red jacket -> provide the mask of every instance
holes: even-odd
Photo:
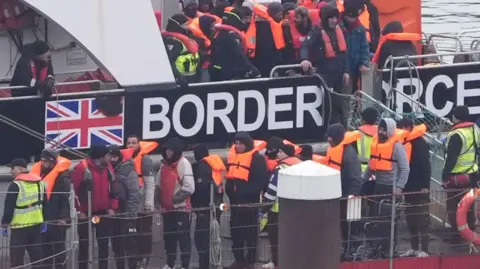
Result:
[[[92,201],[92,213],[105,212],[109,209],[117,210],[118,206],[118,198],[113,198],[111,194],[112,188],[109,178],[109,172],[113,177],[113,169],[110,163],[108,163],[107,167],[102,170],[100,170],[94,165],[90,159],[87,160],[88,167],[92,175],[92,195],[91,193]],[[85,180],[85,168],[83,164],[79,162],[75,167],[71,175],[75,193],[78,198],[83,194],[79,193],[83,191],[82,184]],[[75,206],[77,210],[86,213],[88,212],[88,201],[80,199],[76,199]]]

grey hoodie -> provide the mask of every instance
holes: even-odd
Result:
[[[392,171],[378,171],[374,173],[369,166],[365,172],[363,176],[363,180],[368,180],[375,173],[376,184],[387,185],[393,185],[394,180],[396,180],[396,187],[400,189],[404,188],[407,182],[410,170],[410,168],[404,146],[400,142],[396,142],[394,145],[392,159],[396,161],[392,163]],[[393,119],[389,118],[383,118],[382,121],[385,121],[387,128],[387,134],[390,139],[394,135],[396,128],[396,123]]]
[[[129,217],[135,217],[139,211],[139,207],[140,203],[141,195],[138,182],[138,175],[134,168],[134,164],[132,159],[125,160],[127,161],[122,160],[114,167],[115,175],[116,189],[117,189],[119,200],[119,213],[124,214]]]

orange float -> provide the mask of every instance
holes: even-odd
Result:
[[[475,245],[480,245],[480,235],[476,232],[471,230],[468,224],[467,215],[468,211],[475,202],[476,198],[480,196],[480,189],[472,189],[463,197],[458,206],[456,214],[457,228],[459,232],[461,237],[469,242],[471,242]]]

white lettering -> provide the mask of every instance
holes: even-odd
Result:
[[[215,118],[218,118],[222,123],[228,133],[234,133],[235,129],[228,115],[233,111],[234,107],[234,98],[232,94],[224,92],[220,93],[211,93],[207,95],[207,129],[206,131],[207,135],[214,134],[215,129],[214,126]],[[215,101],[225,101],[226,103],[225,108],[216,110],[215,107]]]
[[[460,74],[458,75],[457,84],[458,82],[457,89],[457,106],[460,106],[465,104],[465,98],[468,97],[476,97],[480,96],[480,89],[477,88],[473,89],[465,89],[465,83],[471,81],[478,81],[479,79],[480,73],[470,73],[466,74]],[[469,110],[471,114],[480,114],[480,106],[469,106]]]
[[[454,87],[454,83],[450,77],[445,75],[436,76],[428,83],[425,94],[425,104],[428,109],[434,114],[438,116],[443,117],[449,114],[452,109],[454,104],[447,100],[443,108],[437,109],[433,101],[434,95],[434,91],[437,85],[441,84],[445,85],[448,90]]]
[[[155,98],[147,98],[143,100],[143,114],[142,135],[143,139],[155,139],[162,138],[168,135],[171,127],[171,122],[166,116],[169,110],[169,103],[166,98],[160,97]],[[155,131],[151,131],[151,122],[162,122],[162,129]],[[152,113],[152,106],[161,106],[161,111],[157,113]]]
[[[263,96],[259,91],[253,90],[249,90],[247,91],[240,91],[238,94],[238,106],[237,123],[238,131],[245,131],[247,132],[256,130],[260,128],[264,121],[266,113],[266,107],[265,100]],[[253,99],[257,102],[258,113],[257,117],[253,123],[245,123],[245,115],[247,110],[246,107],[246,99]]]
[[[318,127],[323,125],[323,120],[322,116],[318,110],[318,109],[322,104],[322,98],[321,89],[316,86],[301,86],[297,88],[296,111],[296,128],[304,128],[304,113],[309,112]],[[315,94],[315,101],[310,103],[305,103],[305,94]]]
[[[294,125],[292,120],[288,121],[282,121],[276,122],[276,113],[283,111],[292,111],[292,103],[283,103],[277,104],[276,101],[277,96],[293,95],[293,87],[285,87],[283,88],[279,88],[269,89],[268,102],[268,130],[288,129],[292,129]]]
[[[195,95],[191,94],[187,94],[180,97],[175,104],[172,114],[172,119],[175,130],[180,136],[186,137],[190,137],[198,133],[201,129],[204,123],[205,117],[204,105],[199,97]],[[194,125],[188,129],[183,126],[180,119],[181,115],[181,108],[187,103],[191,103],[195,105],[196,111],[195,115],[187,115],[191,117],[197,116]]]
[[[422,110],[418,110],[418,107],[412,108],[412,99],[415,101],[420,101],[420,97],[422,96],[423,90],[423,85],[421,80],[417,78],[403,78],[398,80],[397,84],[396,101],[396,113],[402,115],[404,114],[403,107],[405,103],[410,106],[414,112],[420,111]],[[416,115],[416,117],[421,118],[423,117],[423,113]],[[405,93],[405,88],[407,88],[409,93]]]

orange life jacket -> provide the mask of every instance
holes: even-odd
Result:
[[[140,140],[139,145],[140,148],[138,153],[133,159],[134,164],[134,168],[138,175],[139,175],[139,179],[138,179],[140,187],[143,187],[144,183],[142,169],[142,163],[143,157],[147,155],[158,147],[160,145],[156,142],[146,141],[141,141]]]
[[[223,30],[225,31],[232,32],[232,31],[239,35],[241,39],[243,47],[246,53],[248,52],[245,33],[234,27],[229,25],[221,24],[216,24],[215,26],[215,30],[216,32],[215,37],[218,35],[219,31]]]
[[[385,42],[389,40],[402,41],[410,41],[415,43],[416,42],[420,41],[422,38],[420,34],[412,33],[389,33],[391,34],[384,35],[380,38],[378,46],[376,51],[372,59],[373,64],[374,63],[378,63],[379,58],[380,58],[381,49]],[[380,67],[378,68],[384,68],[382,67],[384,66]]]
[[[412,146],[411,141],[415,140],[415,139],[420,137],[424,135],[425,134],[427,130],[427,126],[425,124],[421,124],[419,125],[414,127],[411,132],[407,135],[403,143],[406,151],[408,161],[409,161],[410,164],[412,150]]]
[[[43,182],[45,183],[46,189],[47,199],[50,199],[51,193],[55,184],[55,182],[60,173],[64,172],[70,168],[71,162],[69,159],[59,156],[56,161],[56,165],[54,167],[48,174],[43,177]],[[41,174],[41,161],[36,163],[32,166],[30,173],[35,174],[33,175],[40,176]]]
[[[253,155],[257,152],[257,148],[252,150],[244,153],[236,153],[235,146],[232,146],[228,154],[227,163],[227,169],[226,180],[234,180],[236,179],[245,181],[249,181],[249,176]]]
[[[15,180],[19,180],[29,182],[37,182],[42,180],[41,177],[32,173],[20,173],[15,179]]]
[[[270,16],[267,11],[267,7],[263,5],[259,4],[255,4],[253,8],[254,15],[253,15],[251,20],[250,25],[246,33],[246,42],[248,50],[248,56],[252,58],[255,57],[256,49],[256,42],[257,36],[256,25],[256,21],[255,17],[257,15],[269,22],[274,41],[276,49],[283,49],[285,46],[285,42],[283,32],[283,22],[277,22],[272,18]]]
[[[359,127],[359,129],[361,132],[370,136],[373,137],[378,134],[378,126],[376,125],[363,125]]]
[[[346,132],[344,138],[341,143],[333,147],[330,146],[327,150],[327,152],[326,157],[322,159],[322,163],[332,168],[340,171],[343,160],[343,153],[345,146],[346,146],[360,139],[361,135],[360,132],[356,131],[351,131],[353,132]]]
[[[330,38],[326,32],[326,31],[322,29],[321,31],[322,35],[322,38],[325,44],[325,54],[326,58],[331,58],[336,57],[336,53],[332,45],[331,39]],[[344,52],[347,50],[347,46],[344,37],[342,30],[341,29],[338,25],[335,27],[335,31],[338,44],[338,48],[340,52]]]
[[[290,22],[290,29],[292,37],[292,44],[294,49],[300,49],[305,40],[307,35],[302,35],[298,30],[294,22],[295,18],[295,15],[293,10],[289,12]]]
[[[320,164],[325,164],[325,162],[323,161],[326,157],[316,154],[313,154],[312,157],[312,161],[316,162]]]
[[[374,136],[371,147],[371,155],[370,159],[369,166],[372,171],[392,171],[392,163],[397,161],[392,159],[393,157],[394,144],[397,142],[402,142],[408,134],[406,131],[397,129],[395,132],[395,134],[384,143],[378,143],[378,135]]]
[[[34,86],[36,81],[45,81],[47,77],[48,67],[48,65],[47,65],[40,70],[40,75],[41,76],[37,77],[37,70],[34,61],[30,61],[30,66],[32,77],[31,85],[32,87]]]
[[[199,17],[204,15],[204,13],[197,11],[196,16],[195,14],[195,18],[191,18],[187,16],[186,16],[188,20],[187,24],[189,24],[195,19]]]
[[[298,157],[292,156],[290,157],[288,157],[278,161],[278,165],[283,164],[285,164],[291,166],[302,162],[302,159],[301,161]]]
[[[226,7],[225,7],[224,11],[229,12],[230,12],[236,7],[230,6]]]
[[[179,33],[164,31],[162,31],[162,36],[170,37],[175,38],[181,41],[183,44],[191,54],[195,54],[198,53],[199,49],[199,47],[196,41],[190,38],[185,35]]]
[[[207,162],[212,169],[212,176],[214,181],[218,188],[222,186],[222,174],[226,169],[226,168],[222,159],[217,155],[210,155],[202,159]]]
[[[298,6],[302,6],[308,9],[316,9],[318,4],[315,0],[299,0],[298,2]]]
[[[312,25],[319,25],[321,21],[320,14],[320,10],[318,9],[309,9],[309,16],[312,22]]]

